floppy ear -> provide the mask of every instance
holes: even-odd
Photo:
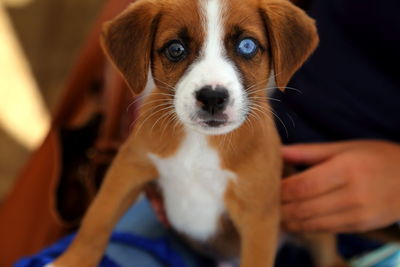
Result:
[[[109,58],[121,73],[129,86],[135,94],[140,94],[146,85],[151,57],[153,41],[159,18],[159,11],[157,5],[152,0],[139,0],[132,4],[122,13],[114,19],[104,25],[103,32],[101,39],[102,46]]]
[[[266,27],[271,50],[272,62],[275,75],[276,84],[279,89],[283,90],[295,72],[313,52],[318,43],[318,38],[317,31],[314,20],[309,17],[304,11],[292,4],[287,0],[261,0],[260,12]]]

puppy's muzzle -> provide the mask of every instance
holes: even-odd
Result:
[[[197,91],[196,94],[197,105],[198,105],[200,109],[199,114],[199,118],[203,120],[204,123],[211,127],[217,127],[227,122],[227,116],[223,113],[228,105],[229,99],[229,94],[227,89],[223,87],[217,87],[213,90],[211,86],[205,86]]]

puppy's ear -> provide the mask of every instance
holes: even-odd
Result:
[[[121,73],[129,86],[135,94],[140,94],[146,85],[151,57],[153,41],[159,18],[159,9],[153,0],[139,0],[131,5],[122,13],[113,20],[104,24],[103,33],[101,39],[102,46],[109,58]]]
[[[264,21],[269,39],[276,84],[282,90],[283,90],[296,70],[299,68],[315,49],[318,43],[318,38],[317,31],[314,20],[307,16],[305,12],[292,4],[287,0],[260,0],[260,13]]]

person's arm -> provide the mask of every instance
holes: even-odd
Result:
[[[353,141],[322,144],[298,145],[283,147],[283,154],[286,161],[291,163],[312,166],[307,170],[294,175],[282,181],[282,200],[283,224],[287,230],[298,232],[320,231],[339,232],[361,232],[387,226],[400,220],[400,145],[395,143],[380,141],[364,140],[366,141]]]

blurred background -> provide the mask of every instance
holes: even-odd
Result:
[[[14,179],[32,151],[40,144],[48,128],[50,115],[56,104],[69,72],[73,65],[81,46],[105,0],[0,0],[0,201],[12,185]]]

